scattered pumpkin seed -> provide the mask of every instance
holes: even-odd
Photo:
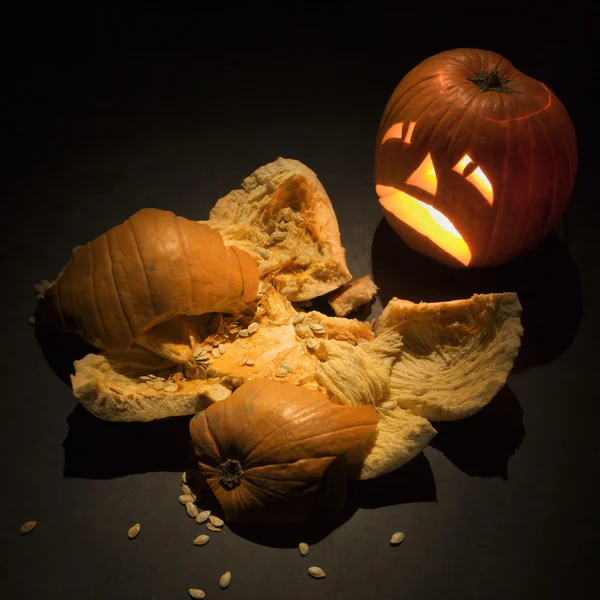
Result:
[[[198,535],[193,541],[193,544],[197,546],[202,546],[208,543],[211,537],[205,534],[200,534],[202,535]]]
[[[178,499],[181,504],[185,506],[190,503],[193,503],[194,499],[191,493],[189,494],[184,494],[180,495]]]
[[[209,510],[204,510],[199,513],[196,518],[196,522],[200,524],[201,524],[208,520],[211,515],[211,511]]]
[[[427,388],[422,387],[418,387],[413,390],[413,395],[420,396],[424,395],[427,391]]]
[[[313,566],[308,568],[308,572],[312,577],[317,578],[323,578],[327,575],[326,574],[320,567],[316,566]]]
[[[146,375],[142,375],[141,377],[140,375],[140,379],[143,381],[148,381],[152,379],[152,378]]]
[[[243,329],[239,331],[239,336],[242,337],[248,337],[249,334],[248,329]]]
[[[276,187],[273,181],[271,180],[267,180],[266,184],[266,188],[269,193],[273,193],[275,191],[275,187]]]
[[[219,358],[221,355],[220,350],[217,348],[213,348],[212,353],[213,357],[215,358]]]
[[[45,291],[45,288],[41,283],[37,283],[35,284],[34,285],[34,291],[38,294],[43,293],[41,292]]]
[[[293,212],[291,208],[290,207],[286,207],[283,211],[283,217],[286,222],[289,222],[293,217]]]
[[[221,354],[223,354],[225,353],[227,348],[225,344],[221,343],[218,345],[218,349]]]
[[[193,357],[196,358],[197,358],[205,352],[201,346],[197,346],[194,350],[193,353]]]
[[[396,400],[389,400],[383,403],[382,403],[381,407],[389,410],[393,410],[397,405],[398,404]]]
[[[224,525],[224,521],[215,515],[210,515],[209,517],[210,523],[211,523],[216,527],[221,527]]]
[[[308,554],[309,548],[308,544],[304,542],[301,542],[298,547],[299,549],[299,551],[302,556],[306,556]]]
[[[194,518],[194,519],[198,516],[199,512],[199,510],[197,506],[193,502],[190,502],[186,503],[186,511],[189,517]]]
[[[181,488],[182,495],[187,495],[193,497],[193,494],[191,489],[187,484],[183,484],[182,483]]]
[[[157,378],[156,375],[150,373],[148,376],[149,377],[154,380],[155,379]]]
[[[319,332],[323,331],[323,326],[320,324],[316,323],[312,323],[308,325],[310,329],[315,332]]]
[[[305,313],[298,313],[291,319],[291,323],[295,325],[302,322],[305,319],[306,315]]]
[[[395,545],[397,545],[401,543],[405,538],[405,534],[402,532],[396,532],[391,536],[390,543],[390,544]]]
[[[269,239],[269,243],[272,244],[276,244],[281,242],[285,240],[287,236],[287,233],[279,231],[275,231],[270,235]]]
[[[22,534],[26,534],[31,532],[37,525],[37,521],[28,521],[24,523],[23,523],[21,527],[20,528],[20,533]]]
[[[196,588],[189,588],[188,591],[190,597],[196,600],[201,600],[205,598],[205,594],[203,590]]]
[[[288,371],[287,370],[282,368],[277,368],[274,374],[275,377],[282,378],[287,376],[288,375]]]
[[[209,531],[218,532],[223,532],[221,528],[214,525],[209,521],[206,525],[206,526]]]
[[[238,364],[241,366],[244,366],[248,360],[247,357],[245,357],[241,359]]]
[[[246,366],[253,366],[255,365],[255,361],[252,359],[248,359],[250,358],[246,359]]]
[[[231,382],[233,387],[239,387],[243,384],[243,380],[239,378],[232,378],[232,380]]]
[[[289,365],[289,363],[285,361],[282,361],[279,366],[284,369],[291,373],[292,369],[291,365]]]
[[[166,384],[163,381],[155,380],[155,383],[153,384],[153,388],[158,391],[163,390]]]
[[[306,346],[310,349],[312,349],[316,348],[317,344],[317,342],[315,339],[311,338],[310,338],[306,341]]]
[[[178,390],[178,386],[173,384],[168,384],[162,389],[167,392],[174,392]]]
[[[303,223],[304,219],[300,214],[297,214],[295,217],[295,222],[299,225]]]
[[[228,587],[231,581],[232,575],[230,571],[227,571],[220,577],[219,584],[222,589],[224,589]]]
[[[258,330],[259,326],[258,323],[254,322],[250,324],[247,329],[250,334],[254,333]]]
[[[188,482],[188,472],[186,471],[182,472],[181,481],[183,484],[187,484]]]
[[[137,537],[140,531],[141,527],[140,523],[137,523],[131,527],[128,531],[127,534],[129,539],[133,539]]]
[[[267,249],[260,247],[259,246],[256,250],[259,255],[263,258],[266,259],[270,258],[270,253]],[[260,292],[260,287],[259,289],[259,294]]]
[[[267,233],[271,234],[276,231],[277,225],[277,224],[273,219],[269,220],[266,226],[266,229]]]
[[[28,321],[30,325],[35,325],[35,317],[31,316],[33,317],[29,317]]]

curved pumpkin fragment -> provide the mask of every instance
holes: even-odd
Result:
[[[286,523],[302,521],[308,517],[312,509],[319,484],[326,469],[337,456],[345,453],[369,436],[375,430],[379,417],[372,406],[348,407],[333,404],[322,394],[304,388],[267,380],[255,379],[241,387],[224,401],[213,405],[195,416],[190,423],[190,431],[200,468],[229,521],[253,520]]]
[[[520,320],[521,306],[515,293],[475,295],[470,299],[445,302],[416,304],[395,298],[389,302],[378,321],[377,335],[391,329],[402,335],[403,349],[391,372],[390,399],[397,401],[399,406],[433,421],[455,420],[467,417],[477,412],[491,400],[505,384],[519,349],[523,330]]]
[[[174,364],[144,349],[134,347],[125,352],[111,351],[101,354],[90,354],[75,362],[75,374],[70,377],[74,394],[87,410],[101,419],[111,421],[148,421],[174,416],[193,414],[213,403],[222,400],[231,394],[231,390],[220,384],[218,379],[196,380],[185,379]]]
[[[61,330],[78,334],[99,349],[127,350],[137,337],[152,328],[179,315],[198,315],[210,312],[233,313],[255,298],[258,287],[258,269],[254,258],[237,248],[226,247],[220,235],[209,227],[175,215],[169,211],[146,208],[75,251],[71,259],[55,280],[38,295],[39,318]]]
[[[280,158],[259,168],[243,180],[241,190],[235,190],[218,200],[210,213],[209,221],[201,221],[220,232],[227,245],[235,246],[250,254],[257,260],[262,280],[270,283],[291,301],[303,301],[315,298],[336,289],[350,280],[351,275],[347,267],[337,219],[328,195],[314,172],[298,160]]]

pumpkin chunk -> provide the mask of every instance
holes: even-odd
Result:
[[[374,298],[378,290],[377,286],[373,282],[370,275],[368,275],[346,285],[332,293],[328,299],[328,303],[332,306],[337,317],[344,317],[370,301]]]
[[[348,451],[366,438],[375,430],[379,418],[373,406],[358,406],[348,407],[332,404],[324,395],[304,388],[262,379],[255,379],[241,387],[224,401],[213,405],[195,416],[190,423],[190,431],[200,469],[224,511],[227,519],[232,521],[253,520],[286,523],[302,521],[308,517],[312,508],[319,483],[326,469],[336,457]]]
[[[345,251],[342,246],[337,219],[328,195],[314,172],[297,160],[278,158],[277,160],[261,167],[243,180],[241,190],[235,190],[218,200],[205,223],[218,231],[223,236],[225,244],[237,247],[252,255],[258,262],[261,279],[270,283],[292,302],[305,301],[326,294],[352,279],[345,260]]]
[[[475,414],[492,399],[504,385],[520,347],[523,330],[520,320],[521,308],[517,295],[513,293],[475,295],[470,299],[446,302],[417,304],[395,298],[387,305],[378,321],[377,335],[389,329],[398,332],[402,337],[403,349],[392,369],[390,383],[390,398],[397,401],[399,406],[430,420],[456,420]]]

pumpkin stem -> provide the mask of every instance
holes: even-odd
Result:
[[[241,464],[238,460],[228,459],[219,465],[219,469],[220,477],[219,482],[221,486],[227,490],[231,490],[240,485],[244,474]]]
[[[511,93],[514,91],[506,85],[510,81],[509,78],[502,78],[497,70],[489,74],[486,70],[482,70],[477,77],[469,77],[468,79],[477,85],[483,91],[494,91],[507,93]]]

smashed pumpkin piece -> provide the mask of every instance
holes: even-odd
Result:
[[[258,262],[261,280],[270,283],[292,302],[310,300],[334,290],[352,278],[345,261],[345,251],[342,247],[337,219],[328,195],[314,172],[298,160],[279,158],[277,160],[261,167],[243,180],[241,189],[235,190],[218,200],[205,223],[220,232],[227,245],[235,246],[252,255]]]
[[[377,323],[377,336],[390,329],[402,335],[403,349],[392,369],[390,381],[390,399],[397,401],[398,406],[433,421],[456,420],[475,414],[493,398],[505,384],[508,375],[512,368],[520,346],[523,330],[520,319],[522,309],[516,293],[474,295],[471,299],[417,304],[395,298],[388,303]]]
[[[333,404],[324,395],[304,388],[262,379],[255,379],[240,388],[224,401],[213,405],[195,416],[190,423],[190,431],[200,469],[224,511],[229,521],[255,520],[281,524],[303,521],[310,515],[320,481],[325,471],[335,458],[347,452],[369,436],[377,427],[378,415],[372,406],[345,407]]]
[[[39,319],[61,330],[77,334],[98,349],[127,350],[139,336],[152,328],[179,315],[199,315],[209,312],[233,313],[255,298],[258,287],[258,270],[255,260],[247,253],[234,247],[226,247],[220,235],[209,227],[175,215],[169,211],[147,208],[139,211],[127,220],[74,251],[72,258],[54,281],[42,289],[38,296]]]
[[[378,289],[372,280],[371,276],[367,275],[353,282],[349,283],[332,293],[328,298],[328,302],[334,310],[336,316],[343,317],[358,309],[360,307],[368,303],[374,298],[377,293]]]
[[[76,371],[71,377],[73,393],[86,409],[99,418],[109,421],[147,421],[195,413],[213,403],[222,400],[231,394],[231,390],[220,384],[218,379],[196,380],[187,380],[174,364],[144,349],[134,347],[125,352],[111,351],[101,354],[90,354],[74,363]]]

